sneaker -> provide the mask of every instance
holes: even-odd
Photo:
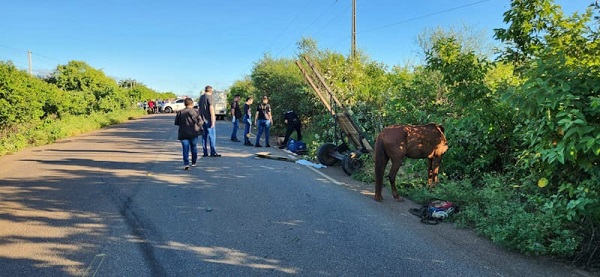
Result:
[[[263,147],[259,144],[256,144],[253,146],[258,147]]]
[[[184,170],[189,170],[190,166],[189,165],[185,165],[184,168]]]
[[[232,139],[231,140],[231,141],[235,142],[239,142],[241,141],[236,138]]]
[[[271,147],[270,144],[266,144],[265,148],[266,147]]]
[[[220,157],[223,155],[217,154],[212,154],[209,156],[214,157]]]
[[[192,167],[196,167],[196,163],[192,163],[191,166]]]
[[[285,145],[281,145],[280,144],[279,149],[285,149]]]
[[[208,154],[203,154],[202,158],[203,157],[208,157]]]
[[[247,146],[253,146],[253,144],[249,142],[245,142],[244,145]]]

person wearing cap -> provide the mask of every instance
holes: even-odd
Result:
[[[270,147],[269,141],[270,133],[269,133],[272,120],[271,107],[268,102],[269,102],[268,98],[265,94],[262,99],[262,103],[258,104],[256,113],[255,118],[255,123],[258,127],[258,131],[255,144],[255,147],[263,147],[260,143],[260,138],[263,132],[265,133],[265,146]]]

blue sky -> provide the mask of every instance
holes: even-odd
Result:
[[[27,69],[27,49],[32,51],[34,73],[43,74],[71,60],[81,60],[117,79],[133,78],[159,91],[172,91],[180,95],[196,93],[207,84],[224,90],[234,81],[250,73],[253,64],[267,52],[275,57],[293,57],[296,50],[295,43],[303,36],[315,38],[321,48],[326,48],[347,54],[350,50],[351,0],[178,0],[20,0],[3,2],[0,6],[0,60],[10,60],[21,69]],[[418,61],[417,35],[429,28],[466,25],[485,32],[485,36],[492,42],[492,29],[503,26],[502,15],[510,5],[509,0],[357,0],[357,47],[373,59],[391,66]],[[556,0],[565,12],[583,11],[593,0]]]

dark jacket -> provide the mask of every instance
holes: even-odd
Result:
[[[287,125],[290,126],[300,124],[300,120],[296,113],[292,110],[288,110],[290,111],[285,112],[283,116],[284,120],[287,120]]]
[[[202,134],[203,130],[202,125],[203,121],[199,113],[195,108],[187,107],[183,110],[178,112],[175,119],[175,125],[179,125],[178,134],[178,140],[191,139],[197,137]]]

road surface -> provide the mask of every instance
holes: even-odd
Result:
[[[407,209],[417,206],[412,202],[395,203],[386,189],[385,202],[379,203],[372,199],[372,187],[349,179],[339,167],[315,170],[295,163],[256,158],[255,153],[263,151],[282,154],[281,150],[249,147],[229,141],[230,123],[222,120],[217,126],[219,158],[201,158],[197,167],[183,172],[173,115],[152,115],[47,146],[27,149],[16,154],[0,158],[0,276],[347,276],[593,276],[548,259],[527,257],[505,251],[468,231],[457,229],[447,223],[434,226],[421,224]]]

